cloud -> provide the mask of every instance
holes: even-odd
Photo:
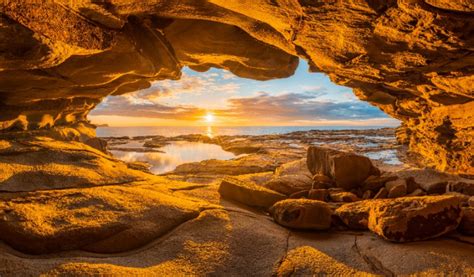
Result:
[[[204,114],[205,110],[194,106],[169,106],[144,100],[145,101],[134,101],[137,99],[126,96],[112,96],[107,98],[104,102],[91,112],[91,116],[104,115],[124,116],[131,117],[142,117],[166,119],[187,120],[194,120],[198,119],[198,115]]]
[[[331,102],[319,98],[325,93],[312,93],[308,92],[298,93],[288,93],[277,95],[272,95],[267,92],[260,92],[255,96],[251,97],[231,98],[227,99],[227,107],[219,110],[213,110],[219,117],[225,119],[229,122],[235,120],[239,122],[270,122],[274,123],[281,122],[300,122],[347,120],[362,120],[387,118],[386,114],[365,102],[357,101]],[[140,94],[142,98],[123,96],[110,97],[90,114],[95,115],[124,115],[130,117],[141,117],[182,120],[199,120],[208,110],[197,106],[171,106],[149,101],[149,94]]]
[[[325,93],[312,93],[308,92],[302,93],[289,93],[278,95],[272,95],[266,92],[261,92],[254,97],[238,98],[232,98],[228,100],[229,105],[229,109],[220,110],[218,114],[240,117],[246,117],[286,120],[339,120],[344,119],[361,120],[375,118],[383,118],[388,117],[382,111],[375,107],[371,106],[365,102],[357,101],[331,102],[317,99]]]

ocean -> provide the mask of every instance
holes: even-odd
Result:
[[[141,136],[159,135],[172,137],[173,136],[192,134],[201,134],[210,136],[229,135],[257,135],[280,134],[289,133],[297,131],[324,130],[360,130],[384,128],[394,126],[253,126],[231,127],[199,126],[201,127],[161,126],[140,127],[97,127],[97,136],[102,137],[119,137],[126,136],[130,137]]]

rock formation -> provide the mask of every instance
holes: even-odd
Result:
[[[388,114],[404,122],[397,135],[400,141],[409,145],[412,152],[419,154],[423,163],[441,170],[474,175],[474,76],[474,36],[474,5],[469,1],[431,0],[349,1],[290,1],[286,0],[230,1],[214,0],[158,1],[41,1],[19,0],[0,3],[0,130],[33,130],[73,124],[86,120],[87,113],[107,95],[117,95],[149,87],[152,80],[179,79],[181,67],[188,66],[197,71],[204,71],[212,67],[224,68],[241,77],[263,80],[290,76],[296,68],[298,57],[307,60],[313,72],[324,72],[337,84],[351,87],[359,98],[379,107]]]

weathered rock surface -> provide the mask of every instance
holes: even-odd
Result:
[[[27,136],[29,137],[4,140],[0,139],[0,191],[13,192],[82,187],[100,186],[126,183],[150,178],[151,175],[139,170],[135,170],[124,162],[116,159],[105,153],[83,143],[74,141],[64,141],[56,140],[50,137],[38,136]]]
[[[248,182],[244,182],[240,180],[233,178],[226,178],[221,181],[219,188],[219,193],[223,198],[239,202],[250,206],[267,209],[277,202],[286,198],[286,196],[282,194]]]
[[[369,215],[369,229],[385,239],[398,242],[424,240],[440,236],[456,229],[461,221],[461,214],[460,199],[455,196],[443,195],[444,196],[409,197],[384,200],[377,200],[375,206],[371,208]]]
[[[283,200],[276,203],[271,207],[270,211],[275,221],[279,224],[286,227],[298,229],[319,230],[325,230],[330,228],[331,224],[331,217],[333,213],[331,207],[326,203],[321,201],[306,199],[286,199],[288,200]]]
[[[88,112],[105,96],[112,94],[117,95],[149,87],[151,81],[180,78],[180,69],[185,65],[202,72],[212,67],[226,68],[238,76],[263,80],[290,76],[295,70],[298,57],[307,59],[313,71],[324,71],[336,83],[354,88],[354,92],[360,99],[370,102],[404,123],[398,133],[399,140],[410,145],[411,151],[420,155],[425,164],[432,165],[441,170],[474,175],[473,125],[474,121],[472,31],[474,27],[472,4],[468,1],[427,0],[401,1],[314,2],[308,1],[226,1],[214,0],[205,2],[187,1],[169,2],[114,1],[106,3],[61,1],[55,2],[5,1],[1,4],[0,31],[0,84],[1,104],[0,129],[36,129],[85,121]]]
[[[365,201],[360,201],[352,203],[345,204],[335,210],[335,214],[348,228],[358,230],[368,230],[368,222],[370,209],[375,202],[372,200],[367,200]]]
[[[379,173],[378,169],[373,165],[369,158],[352,153],[343,152],[328,148],[311,146],[308,150],[307,155],[307,162],[308,168],[312,174],[321,174],[329,177],[333,179],[338,187],[348,190],[358,187],[371,175],[378,175]]]
[[[275,170],[275,176],[271,180],[263,185],[268,188],[279,192],[288,195],[290,195],[296,192],[304,190],[308,190],[312,188],[312,183],[311,174],[308,170],[306,164],[306,159],[301,159],[288,163],[284,164],[279,167]]]
[[[68,189],[66,190],[17,194],[1,194],[0,199],[0,239],[12,247],[25,253],[34,254],[43,254],[68,250],[81,249],[98,253],[116,253],[136,249],[158,238],[182,223],[198,216],[202,208],[208,205],[182,199],[175,197],[159,186],[173,183],[165,179],[156,177],[154,185],[149,182],[135,183],[128,186],[111,186],[96,188]]]
[[[474,236],[474,207],[464,207],[463,210],[463,214],[461,222],[458,229],[461,233],[472,236]]]

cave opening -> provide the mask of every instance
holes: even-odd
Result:
[[[203,72],[197,72],[185,67],[180,80],[153,81],[149,88],[121,95],[110,95],[88,114],[88,119],[97,126],[96,132],[99,138],[103,137],[111,143],[109,150],[115,156],[127,162],[144,162],[149,164],[151,172],[158,174],[172,172],[177,167],[183,164],[213,159],[224,160],[233,159],[253,152],[232,153],[216,146],[220,144],[221,136],[254,136],[277,135],[315,130],[326,131],[338,130],[358,138],[344,146],[350,149],[363,151],[368,157],[395,165],[403,164],[398,160],[396,147],[387,147],[387,142],[395,142],[394,131],[391,136],[363,135],[357,136],[356,131],[398,127],[400,122],[390,117],[378,108],[358,99],[349,88],[333,84],[328,77],[321,73],[311,73],[306,62],[302,59],[291,77],[263,81],[239,77],[224,69],[213,68]],[[344,136],[336,133],[331,137],[341,139],[329,141],[334,146],[340,147]],[[314,140],[313,144],[324,145],[328,142]],[[299,144],[296,139],[293,144]]]

